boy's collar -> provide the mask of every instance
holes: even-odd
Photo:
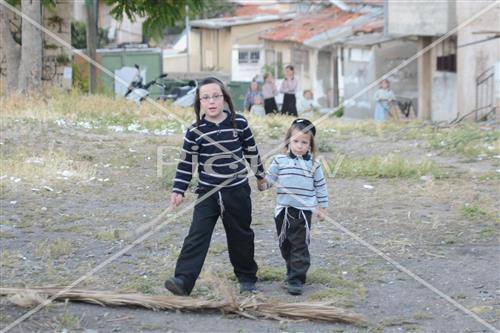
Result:
[[[308,151],[308,153],[304,154],[301,158],[306,161],[310,160],[311,159],[311,155],[309,153]],[[289,157],[293,159],[299,159],[299,157],[294,154],[290,151],[289,152]]]

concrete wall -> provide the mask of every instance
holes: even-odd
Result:
[[[498,25],[500,13],[500,4],[497,4],[493,9],[488,11],[471,23],[458,31],[457,40],[458,49],[457,50],[457,99],[458,112],[460,116],[464,115],[475,109],[476,93],[476,77],[500,61],[500,39],[496,39],[471,45],[465,45],[473,42],[483,40],[493,35],[476,32],[496,30],[498,30]],[[457,4],[457,18],[459,22],[463,22],[476,12],[491,4],[491,1],[487,2],[461,2]]]
[[[444,34],[456,25],[455,14],[455,1],[422,1],[418,0],[398,1],[385,0],[387,19],[386,26],[388,35],[400,36],[409,35],[432,36],[436,36]]]
[[[200,45],[201,63],[201,70],[218,70],[227,73],[231,73],[231,53],[230,30],[226,29],[212,30],[214,29],[199,29],[201,41]]]
[[[162,59],[163,63],[163,72],[166,73],[176,72],[183,71],[187,71],[187,60],[186,53],[181,53],[177,54],[169,55],[164,55]]]
[[[365,61],[354,61],[350,60],[350,50],[346,47],[343,54],[344,64],[344,72],[343,83],[344,99],[347,100],[351,98],[372,82],[375,78],[375,60],[374,53],[370,47],[365,49],[371,52]],[[374,91],[370,90],[358,96],[351,102],[344,105],[344,116],[350,118],[373,118],[372,98]]]
[[[253,24],[234,26],[231,29],[231,40],[232,44],[248,44],[252,45],[257,44],[263,44],[263,41],[258,38],[259,34],[266,30],[275,27],[282,22],[277,21],[272,22],[266,22],[257,24]]]
[[[433,76],[432,89],[433,87],[432,96],[432,112],[431,121],[444,121],[448,122],[456,118],[457,114],[457,91],[456,87],[457,81],[457,74],[449,72],[435,72]]]

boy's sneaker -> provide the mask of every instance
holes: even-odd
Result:
[[[184,286],[184,282],[180,279],[175,277],[171,277],[165,281],[165,288],[171,292],[173,294],[177,296],[186,296],[189,294],[185,291]]]
[[[257,291],[256,287],[254,282],[240,282],[240,293],[245,293],[247,292],[252,293],[256,293]]]
[[[288,293],[292,295],[301,295],[303,292],[303,287],[302,283],[298,282],[290,282],[288,285]]]

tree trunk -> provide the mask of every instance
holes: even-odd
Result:
[[[22,21],[22,46],[21,63],[19,69],[19,90],[25,93],[31,93],[41,91],[42,61],[42,32],[40,29],[24,19]],[[41,25],[41,0],[22,0],[21,5],[23,14]]]
[[[1,84],[4,85],[3,90],[7,96],[14,91],[16,91],[18,86],[18,75],[21,52],[20,46],[15,41],[10,30],[10,18],[9,9],[0,5],[0,37],[3,44],[1,48],[2,53],[0,57],[6,59],[6,80]]]
[[[98,0],[89,0],[86,2],[87,8],[87,50],[88,56],[92,59],[95,64],[96,61],[97,36],[98,28],[97,30],[98,20]],[[90,94],[95,94],[97,87],[97,71],[95,66],[93,63],[89,63],[89,90]]]

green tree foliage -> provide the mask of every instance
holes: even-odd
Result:
[[[214,0],[207,1],[199,0],[164,0],[160,1],[152,0],[103,0],[106,4],[112,7],[111,15],[121,22],[125,14],[131,21],[135,21],[136,17],[145,17],[143,28],[144,34],[153,38],[160,38],[165,27],[175,25],[179,20],[184,19],[186,12],[186,5],[191,13],[201,13],[208,4],[214,2]]]

